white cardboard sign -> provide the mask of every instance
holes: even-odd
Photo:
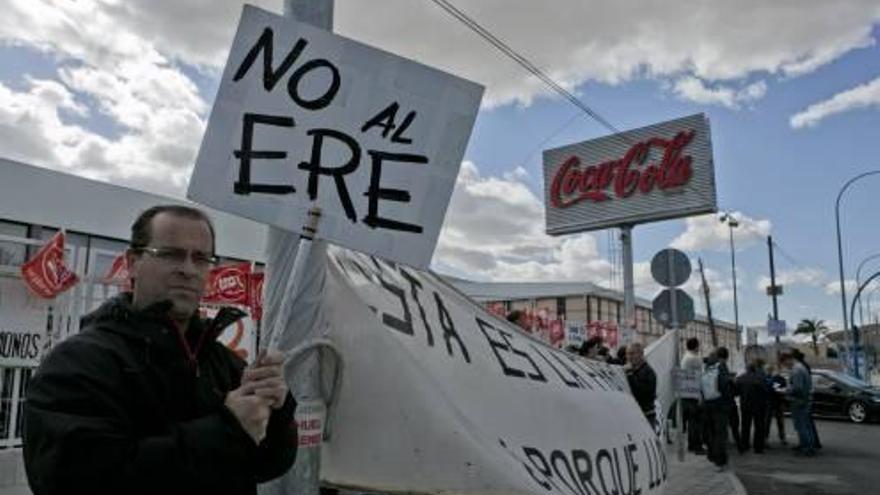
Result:
[[[350,248],[417,267],[429,264],[484,89],[477,84],[317,28],[245,5],[189,185],[188,198],[202,204],[294,232],[301,232],[311,206],[321,207],[318,237]]]

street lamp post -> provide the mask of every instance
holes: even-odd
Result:
[[[735,247],[733,233],[733,229],[739,226],[739,223],[733,215],[728,212],[723,212],[719,219],[722,222],[726,222],[729,228],[729,237],[731,257],[731,267],[733,287],[733,297],[735,326],[737,330],[738,342],[741,337],[738,316],[738,306],[737,283],[735,257]]]
[[[880,253],[877,253],[870,255],[863,259],[858,266],[856,274],[856,287],[860,286],[861,282],[861,272],[864,267],[866,263],[874,259],[880,258]],[[860,324],[863,324],[863,304],[861,300],[859,302],[859,312]],[[869,310],[869,321],[870,319],[870,308]],[[870,297],[867,302],[870,304]]]
[[[880,170],[865,172],[854,177],[847,181],[841,188],[837,196],[835,204],[835,211],[836,231],[838,255],[839,271],[839,278],[841,297],[841,302],[843,317],[843,325],[845,335],[849,336],[849,322],[847,312],[847,305],[844,275],[842,248],[839,208],[841,199],[844,192],[855,182],[865,177],[872,175],[880,174]]]

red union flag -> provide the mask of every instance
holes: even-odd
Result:
[[[39,297],[51,299],[68,289],[77,283],[79,279],[75,273],[68,269],[64,263],[64,232],[59,232],[45,245],[37,252],[35,256],[20,267],[21,275],[28,288]]]
[[[122,285],[125,290],[130,290],[130,273],[128,269],[127,260],[124,252],[118,255],[114,260],[110,268],[102,280],[105,284],[115,284]]]
[[[207,303],[230,304],[249,305],[250,300],[249,281],[251,274],[251,264],[246,262],[240,264],[221,266],[211,270],[208,280],[206,294],[201,302]]]
[[[260,272],[251,274],[249,287],[250,291],[250,306],[252,319],[261,321],[263,308],[263,285],[265,277],[264,273]]]

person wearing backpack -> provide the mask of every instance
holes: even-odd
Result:
[[[687,446],[689,451],[697,455],[705,455],[705,451],[703,447],[703,424],[701,405],[699,399],[682,399],[684,421],[687,431]],[[703,366],[703,362],[699,355],[699,340],[695,338],[689,338],[686,342],[686,351],[680,365],[683,370],[694,372],[698,375],[702,374]]]
[[[730,412],[730,405],[733,400],[734,394],[733,384],[727,364],[728,350],[724,347],[719,347],[715,352],[701,378],[701,388],[704,405],[704,418],[707,423],[709,435],[708,444],[709,444],[708,459],[716,466],[719,471],[724,470],[728,461],[726,446]]]

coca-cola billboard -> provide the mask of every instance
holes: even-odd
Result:
[[[556,235],[675,218],[713,212],[717,210],[711,139],[708,119],[702,113],[621,133],[545,151],[544,164],[546,217],[547,234]]]

